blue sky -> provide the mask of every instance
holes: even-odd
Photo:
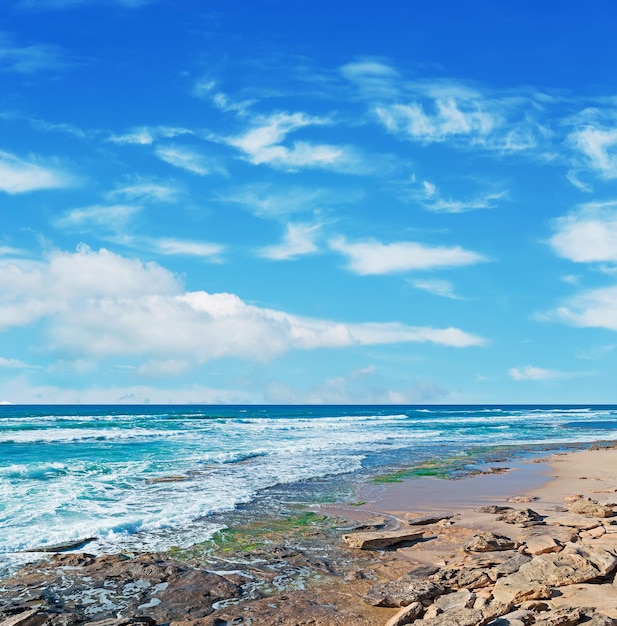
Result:
[[[0,13],[0,402],[307,403],[617,403],[617,110],[615,3],[454,1],[310,2],[295,0],[183,1],[155,0],[5,0]]]

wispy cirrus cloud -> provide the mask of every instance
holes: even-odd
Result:
[[[68,61],[63,50],[57,46],[41,43],[26,45],[17,45],[7,33],[0,32],[0,72],[11,72],[28,75],[51,70],[59,70],[69,67],[72,63]]]
[[[126,133],[120,134],[113,134],[108,137],[107,141],[118,144],[150,145],[161,139],[170,139],[178,136],[189,135],[195,135],[195,132],[190,129],[180,127],[162,126],[147,126],[135,128]]]
[[[164,255],[170,255],[191,256],[205,258],[212,260],[219,260],[220,255],[225,251],[226,247],[220,244],[171,238],[160,238],[147,240],[151,248]]]
[[[288,135],[304,128],[328,125],[332,123],[329,118],[313,116],[302,113],[283,113],[254,117],[249,128],[242,134],[225,138],[224,142],[240,151],[249,162],[255,165],[265,164],[275,168],[293,172],[303,169],[324,169],[352,173],[362,173],[367,171],[367,166],[353,148],[349,146],[318,143],[307,141],[296,141],[287,145],[283,143]]]
[[[410,271],[462,266],[476,264],[487,260],[483,255],[463,248],[459,246],[448,247],[444,246],[429,246],[421,243],[405,241],[385,244],[374,240],[352,243],[348,242],[343,236],[330,241],[330,248],[346,257],[348,261],[348,269],[357,275],[376,275]]]
[[[493,191],[480,193],[463,200],[459,199],[455,199],[450,196],[445,196],[440,190],[435,183],[423,179],[419,185],[414,185],[410,194],[412,198],[421,204],[426,210],[437,213],[461,213],[470,211],[495,208],[498,201],[507,198],[508,194],[507,191]],[[415,183],[415,176],[411,182]]]
[[[566,215],[554,220],[552,226],[554,234],[548,241],[555,253],[562,257],[578,263],[617,263],[617,201],[584,203]]]
[[[449,280],[433,279],[415,279],[408,281],[412,286],[438,296],[458,300],[462,298],[455,293],[453,284]]]
[[[603,328],[608,330],[617,331],[617,286],[610,286],[601,288],[585,290],[568,299],[560,306],[543,314],[537,315],[539,319],[552,321],[556,320],[573,326],[587,328]]]
[[[511,368],[508,372],[511,378],[516,381],[542,381],[555,380],[569,378],[577,375],[557,370],[543,368],[532,366],[524,366],[526,367],[515,368]]]
[[[177,202],[182,193],[182,188],[174,182],[160,181],[156,179],[152,179],[136,177],[108,192],[107,197],[113,199],[121,198],[135,201],[152,202],[173,203]]]
[[[129,221],[141,210],[141,206],[125,204],[117,204],[113,205],[95,205],[87,207],[73,209],[66,212],[53,220],[54,227],[71,230],[79,232],[86,232],[94,227],[114,231],[118,231],[124,229]]]
[[[258,256],[272,260],[289,260],[294,259],[300,256],[317,252],[319,249],[315,241],[318,234],[322,226],[321,224],[299,223],[288,223],[286,226],[286,231],[280,244],[264,247],[258,250]]]
[[[23,193],[46,189],[55,189],[69,187],[75,183],[74,178],[68,173],[60,169],[58,165],[53,162],[36,157],[31,157],[24,159],[0,150],[0,190],[10,194]]]
[[[201,176],[216,174],[225,174],[226,172],[224,168],[212,158],[191,147],[178,145],[157,146],[155,154],[163,161],[173,166]]]

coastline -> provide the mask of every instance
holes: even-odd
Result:
[[[546,554],[558,554],[572,546],[590,545],[594,540],[612,551],[617,567],[617,518],[580,515],[569,512],[563,499],[578,494],[610,508],[617,499],[617,449],[604,441],[591,449],[551,453],[547,458],[534,460],[513,458],[492,465],[488,472],[452,480],[430,477],[414,478],[367,488],[371,503],[312,506],[284,527],[250,535],[255,542],[242,544],[242,534],[232,534],[219,544],[219,553],[197,553],[181,559],[171,555],[122,555],[94,557],[74,552],[52,556],[49,561],[28,567],[0,584],[0,606],[5,626],[69,625],[111,619],[132,623],[220,626],[230,624],[298,626],[303,624],[384,626],[404,609],[394,606],[376,606],[365,599],[377,585],[394,585],[416,567],[469,569],[474,564],[500,561],[507,551],[472,553],[461,551],[463,544],[479,533],[491,532],[528,546],[529,537],[552,536],[560,549]],[[617,586],[612,584],[612,579],[556,587],[541,601],[547,607],[528,617],[526,623],[537,623],[565,607],[596,607],[600,616],[617,620]],[[429,513],[448,513],[449,519],[414,527],[425,533],[423,539],[380,550],[349,549],[341,540],[342,534],[381,532],[380,523],[408,526],[411,518]],[[574,534],[572,526],[511,524],[479,509],[491,506],[512,507],[516,512],[530,508],[546,520],[567,514],[581,525]],[[485,588],[466,585],[457,591],[472,593],[477,603],[488,595]],[[418,624],[429,624],[435,603],[424,600],[424,618]],[[114,596],[112,579],[123,582]],[[72,577],[81,579],[71,587],[66,581]],[[515,554],[524,553],[527,548],[516,548]],[[521,609],[515,601],[510,608]]]

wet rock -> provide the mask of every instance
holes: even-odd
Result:
[[[40,611],[40,607],[35,607],[30,609],[22,610],[12,616],[0,621],[0,626],[39,626],[48,620],[48,615]]]
[[[363,598],[366,603],[373,606],[397,608],[410,605],[414,602],[418,602],[431,599],[439,595],[443,592],[443,588],[439,585],[429,580],[410,578],[405,576],[395,581],[379,583],[370,588]]]
[[[498,515],[496,519],[499,521],[503,521],[509,524],[516,524],[522,526],[536,525],[543,523],[544,518],[536,512],[526,507],[525,509],[509,511]]]
[[[364,549],[378,549],[397,545],[398,544],[417,541],[423,538],[424,532],[410,529],[404,529],[395,531],[371,532],[347,534],[342,536],[343,541],[349,546],[353,548]]]
[[[22,551],[26,553],[38,552],[47,553],[59,553],[82,548],[89,543],[97,540],[97,537],[90,537],[82,539],[76,541],[53,545],[50,546],[44,545]]]
[[[476,534],[467,541],[463,546],[463,550],[467,552],[483,552],[507,550],[515,549],[521,544],[505,536],[501,535],[497,535],[491,532],[484,531]]]

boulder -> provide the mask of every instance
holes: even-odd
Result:
[[[401,543],[412,542],[422,539],[424,532],[410,529],[405,529],[401,530],[377,532],[365,532],[346,534],[342,536],[343,541],[349,546],[353,548],[364,549],[378,549],[393,546]]]
[[[531,561],[532,557],[522,553],[518,553],[502,563],[496,566],[494,569],[497,574],[506,575],[512,574],[519,570],[522,565]]]
[[[472,608],[476,598],[476,594],[467,589],[463,589],[456,592],[447,594],[440,596],[435,600],[434,605],[443,612],[444,612],[466,608]]]
[[[516,549],[520,544],[506,536],[498,535],[487,531],[483,531],[476,534],[467,541],[463,546],[463,550],[467,552],[484,552]]]

